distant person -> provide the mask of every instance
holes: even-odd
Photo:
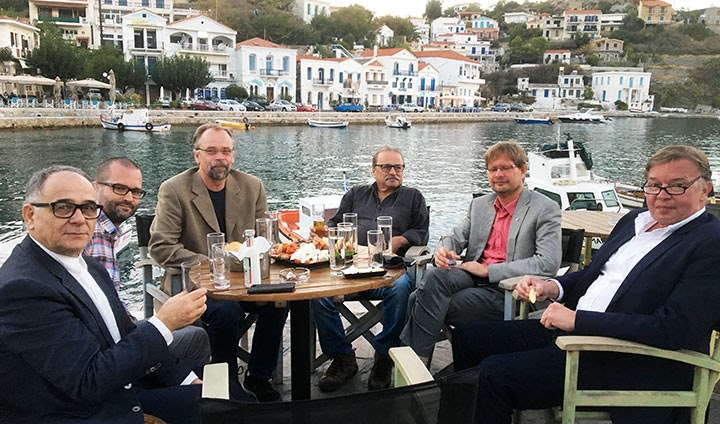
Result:
[[[143,413],[151,414],[168,422],[201,423],[197,403],[201,393],[201,381],[195,378],[188,380],[191,364],[179,362],[168,349],[174,331],[189,325],[200,317],[205,310],[206,289],[172,296],[151,319],[136,326],[128,317],[105,269],[92,258],[82,255],[83,249],[90,241],[101,207],[96,202],[96,193],[87,175],[77,168],[54,165],[34,173],[28,184],[22,214],[28,235],[14,250],[0,270],[0,383],[4,389],[0,401],[0,420],[11,423],[143,423]]]
[[[220,232],[226,234],[226,242],[243,241],[243,230],[255,228],[255,218],[265,217],[267,202],[264,186],[258,178],[231,168],[234,162],[234,143],[231,131],[215,123],[208,123],[197,128],[193,137],[193,156],[197,165],[163,182],[159,188],[156,215],[151,227],[150,255],[167,270],[165,285],[169,288],[169,278],[179,278],[180,264],[191,259],[207,260],[207,233]],[[238,380],[237,348],[240,338],[247,329],[242,327],[246,311],[258,314],[248,366],[243,385],[262,402],[277,401],[281,396],[268,381],[276,367],[288,310],[269,303],[218,301],[207,298],[207,311],[201,316],[209,336],[213,362],[228,362],[231,379]]]
[[[671,350],[686,349],[708,353],[710,334],[720,321],[718,271],[720,263],[717,247],[720,242],[720,221],[704,209],[712,184],[708,158],[696,148],[685,146],[668,146],[655,153],[646,164],[644,189],[649,208],[636,209],[622,217],[588,266],[579,271],[550,280],[526,277],[516,287],[521,299],[528,300],[531,288],[535,290],[537,299],[554,299],[540,319],[493,322],[474,322],[459,326],[453,333],[452,341],[455,370],[461,370],[479,364],[481,368],[475,422],[479,424],[509,423],[514,409],[539,409],[562,405],[566,354],[555,345],[556,337],[563,335],[600,336],[613,337]],[[692,390],[693,366],[660,358],[604,352],[587,353],[581,363],[578,385],[600,390]],[[610,408],[613,424],[652,423],[689,423],[689,408],[620,408]]]
[[[244,114],[243,113],[243,118],[242,120],[244,124],[245,128],[245,130],[249,130],[251,126],[248,117]]]
[[[142,188],[142,174],[138,165],[130,159],[123,157],[116,157],[105,160],[97,166],[95,180],[93,184],[97,193],[97,200],[102,209],[96,221],[95,229],[90,243],[84,250],[84,254],[93,257],[105,267],[118,293],[120,289],[120,270],[116,250],[116,242],[123,230],[123,225],[136,211],[145,192]],[[173,332],[173,341],[169,348],[179,357],[186,359],[200,365],[204,365],[209,362],[211,353],[207,334],[202,328],[191,325]]]
[[[352,187],[343,197],[335,216],[329,220],[328,225],[334,226],[343,221],[343,213],[358,213],[358,238],[361,245],[367,245],[366,232],[377,227],[377,216],[393,216],[392,243],[393,253],[401,255],[411,246],[428,244],[429,214],[424,197],[419,190],[403,185],[405,163],[401,151],[397,148],[385,146],[373,155],[371,170],[375,183]],[[399,337],[405,321],[408,300],[413,283],[407,273],[394,282],[393,286],[365,291],[356,295],[346,296],[347,300],[360,299],[383,299],[383,330],[374,339],[374,364],[368,380],[368,390],[389,388],[391,382],[393,363],[388,353],[390,348],[401,345]],[[319,388],[325,392],[333,392],[358,372],[358,366],[352,345],[346,339],[340,315],[332,298],[313,299],[312,309],[323,353],[332,358],[332,362],[319,381]]]
[[[516,142],[499,142],[488,149],[484,157],[489,183],[493,192],[473,199],[464,221],[451,233],[457,250],[451,251],[438,246],[434,258],[435,266],[428,269],[414,294],[415,300],[409,312],[409,319],[402,332],[401,339],[426,361],[430,356],[445,324],[455,325],[480,319],[497,320],[503,318],[504,290],[498,287],[499,280],[526,274],[555,275],[561,262],[561,217],[558,205],[544,195],[526,189],[523,184],[527,169],[527,154]],[[459,265],[451,267],[448,261],[461,260],[459,253],[466,249],[465,257]]]

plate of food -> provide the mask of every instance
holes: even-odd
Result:
[[[344,277],[349,279],[358,278],[363,278],[384,276],[387,272],[387,270],[383,268],[378,267],[372,268],[358,268],[351,266],[341,271],[343,272]]]
[[[311,266],[322,265],[327,265],[329,260],[327,240],[319,238],[310,242],[286,242],[274,246],[270,256],[276,260],[295,265]]]

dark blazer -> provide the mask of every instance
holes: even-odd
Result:
[[[164,367],[165,375],[156,370],[169,361],[168,348],[162,335],[153,325],[146,322],[135,326],[128,317],[104,268],[92,258],[85,257],[89,270],[109,300],[122,338],[115,344],[97,309],[81,285],[56,261],[27,236],[14,250],[0,270],[0,388],[0,422],[44,422],[143,423],[143,413],[135,391],[140,380],[150,385],[149,376],[171,384],[178,384],[185,375],[169,372],[173,367]]]
[[[708,352],[710,332],[720,323],[720,276],[720,257],[716,252],[720,244],[720,221],[714,216],[706,212],[673,233],[647,254],[627,275],[608,307],[606,313],[578,311],[575,322],[575,334],[616,337],[668,349],[690,349],[702,352]],[[641,209],[627,214],[620,220],[603,246],[592,259],[591,263],[581,271],[558,278],[565,291],[566,305],[574,309],[579,299],[598,276],[604,264],[621,246],[634,236],[634,221],[636,216],[647,209]]]

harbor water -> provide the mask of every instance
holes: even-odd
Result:
[[[568,133],[592,153],[595,172],[614,181],[642,184],[645,160],[661,147],[673,144],[693,145],[707,153],[714,170],[720,170],[720,119],[616,118],[605,125],[561,124],[553,126],[523,125],[507,122],[415,125],[408,131],[373,125],[352,125],[345,130],[302,127],[259,127],[252,131],[235,131],[235,168],[258,176],[265,185],[270,209],[297,208],[300,197],[328,194],[343,194],[343,171],[350,185],[371,182],[370,166],[372,153],[384,144],[400,147],[406,156],[405,184],[420,189],[425,196],[431,212],[431,246],[440,234],[460,221],[465,214],[473,193],[489,190],[482,155],[496,141],[516,140],[528,151],[534,151]],[[141,202],[140,213],[153,213],[159,183],[194,164],[191,150],[194,127],[174,126],[168,134],[122,133],[94,128],[4,131],[0,132],[0,242],[16,239],[23,233],[20,211],[27,180],[34,171],[51,164],[65,164],[80,167],[93,176],[95,164],[111,156],[126,156],[136,161],[143,170],[143,187],[149,193]],[[123,286],[121,297],[130,304],[138,304],[141,298],[140,279],[132,264],[137,255],[135,241],[121,257]]]

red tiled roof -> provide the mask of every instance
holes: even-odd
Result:
[[[383,65],[378,60],[374,60],[370,62],[365,66],[378,66],[382,67]]]
[[[640,0],[640,5],[642,6],[655,7],[668,7],[672,5],[668,3],[663,1],[657,0]]]
[[[238,43],[237,42],[236,47],[243,46],[264,47],[269,48],[285,48],[285,46],[273,43],[262,38],[258,37],[255,37]]]
[[[400,48],[389,48],[387,49],[378,49],[377,56],[392,56],[406,49]],[[361,53],[361,57],[373,57],[374,55],[373,49],[367,49],[369,50],[365,50]]]
[[[602,10],[568,10],[564,12],[567,15],[597,15],[602,14]]]
[[[454,60],[470,62],[475,64],[478,63],[457,52],[452,50],[431,50],[427,51],[412,52],[417,58],[430,58],[435,57]]]
[[[545,50],[545,53],[569,53],[572,51],[565,49],[558,49],[554,50]]]

